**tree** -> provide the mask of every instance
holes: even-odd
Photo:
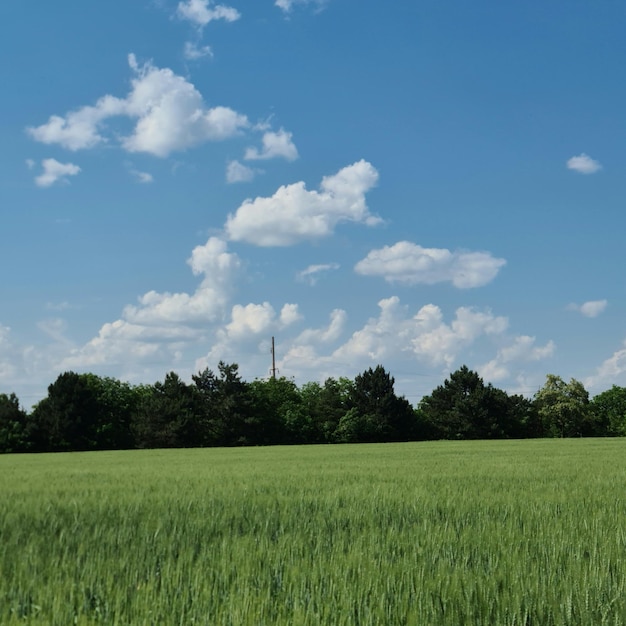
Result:
[[[306,429],[306,438],[309,443],[326,443],[343,440],[343,435],[339,436],[337,429],[342,418],[348,411],[350,407],[350,396],[353,390],[354,382],[346,377],[335,379],[329,376],[322,385],[316,382],[310,382],[303,385],[300,391],[303,410],[307,416],[304,425]]]
[[[84,380],[95,395],[97,407],[96,432],[95,437],[97,449],[129,449],[135,447],[131,425],[145,391],[145,387],[139,386],[132,386],[128,383],[109,377],[102,377],[92,374],[82,374]]]
[[[192,377],[201,399],[202,429],[204,445],[220,446],[253,445],[263,442],[263,435],[259,423],[253,412],[249,384],[241,379],[237,364],[227,364],[221,361],[218,365],[218,375],[208,368]]]
[[[166,375],[163,383],[158,382],[148,389],[141,399],[133,420],[132,428],[138,448],[166,448],[193,447],[202,445],[202,435],[200,425],[200,406],[198,393],[195,388],[184,383],[175,372],[171,372]]]
[[[504,391],[484,383],[483,379],[475,372],[463,365],[429,395],[424,397],[419,406],[419,412],[425,425],[426,430],[430,430],[433,437],[443,439],[490,439],[526,436],[530,423],[530,403],[519,396],[510,396]]]
[[[311,424],[310,417],[303,403],[301,393],[294,381],[285,377],[273,378],[266,379],[257,379],[250,384],[250,395],[252,406],[252,410],[258,434],[258,443],[274,444],[279,443],[291,444],[300,443],[308,443],[311,436]]]
[[[535,394],[534,401],[546,435],[552,437],[571,437],[588,436],[593,434],[593,423],[589,403],[589,395],[582,383],[572,378],[568,384],[561,377],[548,373],[544,386]]]
[[[0,453],[25,452],[28,448],[26,427],[27,415],[20,407],[18,398],[13,392],[10,395],[0,394]]]
[[[372,442],[395,441],[405,441],[412,438],[416,424],[414,412],[409,402],[403,397],[398,397],[394,390],[395,379],[379,364],[375,369],[371,368],[356,376],[348,398],[349,409],[339,422],[335,435],[338,441],[365,441]]]
[[[626,436],[626,388],[613,385],[611,389],[605,391],[595,396],[590,403],[590,409],[596,431],[594,434],[601,436]]]
[[[96,395],[85,376],[70,371],[60,374],[54,383],[48,387],[48,395],[35,406],[31,417],[32,425],[31,435],[35,450],[52,451],[91,450],[98,448],[97,439],[98,407]]]

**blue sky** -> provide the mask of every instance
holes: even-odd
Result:
[[[400,3],[391,8],[369,1],[257,0],[219,3],[208,0],[149,0],[129,3],[4,3],[0,8],[0,46],[3,81],[0,157],[0,392],[15,392],[27,408],[39,400],[59,373],[70,369],[151,384],[173,369],[185,377],[219,361],[237,362],[246,380],[269,375],[271,336],[275,336],[279,372],[300,382],[358,373],[381,362],[395,377],[397,390],[415,403],[464,363],[507,391],[533,395],[549,372],[582,380],[592,394],[626,382],[626,295],[624,291],[625,87],[622,75],[626,52],[624,3],[583,1],[500,3],[474,1]]]

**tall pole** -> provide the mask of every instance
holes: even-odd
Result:
[[[275,354],[275,345],[274,336],[272,336],[272,345],[271,349],[272,359],[272,366],[271,371],[273,380],[274,379],[276,379],[276,375]]]

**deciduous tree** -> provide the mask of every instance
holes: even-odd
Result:
[[[568,384],[559,376],[552,374],[548,374],[544,385],[536,394],[534,400],[546,435],[553,437],[569,437],[588,436],[594,433],[589,402],[589,394],[581,382],[572,378]]]

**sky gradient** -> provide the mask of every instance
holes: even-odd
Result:
[[[550,373],[581,380],[593,396],[614,384],[626,386],[625,198],[625,4],[616,2],[566,1],[495,4],[487,1],[411,2],[389,8],[370,1],[259,0],[221,4],[207,0],[151,0],[129,3],[9,3],[0,6],[0,51],[4,60],[0,158],[0,393],[15,392],[27,409],[44,396],[48,385],[63,371],[91,372],[137,383],[153,383],[173,369],[186,380],[202,368],[235,361],[246,380],[269,376],[271,338],[275,335],[278,372],[299,382],[356,374],[380,363],[395,376],[397,390],[415,404],[463,363],[506,391],[532,396]]]

